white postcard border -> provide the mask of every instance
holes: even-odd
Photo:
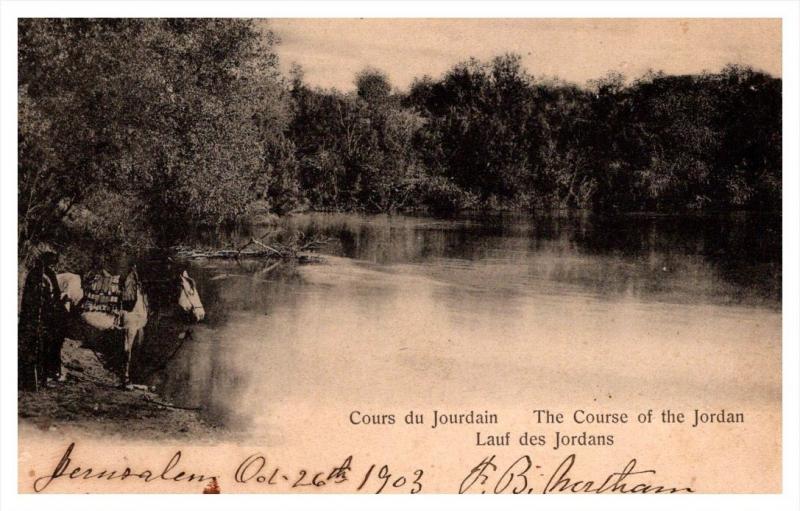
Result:
[[[800,243],[800,160],[798,156],[798,98],[800,87],[798,79],[800,4],[788,1],[612,2],[579,1],[557,2],[356,2],[244,2],[120,1],[115,2],[71,1],[3,1],[0,19],[0,58],[2,73],[0,160],[2,164],[0,199],[3,244],[1,281],[2,339],[0,343],[0,401],[2,405],[0,473],[0,509],[41,509],[138,510],[148,506],[217,510],[223,505],[236,509],[285,509],[328,506],[356,509],[405,509],[409,508],[440,509],[457,505],[460,509],[503,508],[518,509],[544,506],[548,509],[573,509],[584,507],[615,510],[662,509],[798,509],[799,422],[800,300]],[[12,245],[16,245],[16,121],[17,99],[16,74],[16,37],[17,17],[56,17],[213,17],[649,17],[768,17],[783,18],[783,197],[783,493],[779,495],[561,496],[519,498],[515,496],[443,496],[265,495],[221,495],[210,499],[196,495],[17,495],[17,454],[16,313],[17,263]]]

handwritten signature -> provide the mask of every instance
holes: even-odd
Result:
[[[487,456],[472,468],[459,487],[459,493],[498,493],[530,494],[535,492],[544,494],[555,493],[587,493],[591,494],[614,493],[626,494],[647,493],[695,493],[691,487],[676,487],[652,481],[648,476],[655,476],[656,470],[637,470],[637,459],[631,459],[621,471],[611,473],[601,479],[576,479],[571,473],[576,461],[576,454],[569,454],[550,476],[546,484],[539,488],[532,482],[542,466],[535,465],[530,455],[523,455],[501,471],[494,455]],[[545,476],[543,472],[537,475]]]

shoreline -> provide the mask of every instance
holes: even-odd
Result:
[[[202,418],[199,410],[178,408],[166,401],[156,392],[138,387],[130,390],[119,387],[117,377],[105,368],[90,349],[83,348],[79,341],[66,339],[62,351],[62,360],[66,380],[39,391],[18,391],[18,415],[20,424],[27,423],[44,432],[71,431],[129,438],[156,439],[221,439],[226,436],[225,430],[209,423]]]
[[[409,207],[383,211],[374,211],[364,208],[310,207],[279,214],[272,214],[266,218],[262,218],[257,215],[250,217],[246,216],[239,220],[232,222],[230,226],[272,226],[287,218],[310,214],[349,214],[363,216],[395,216],[426,217],[444,220],[452,220],[473,219],[480,216],[522,215],[534,218],[559,218],[584,216],[598,218],[714,218],[741,215],[782,217],[782,210],[728,209],[621,210],[596,210],[589,208],[555,207],[549,208],[533,208],[526,206],[488,207],[467,207],[449,215],[436,215],[424,207]],[[191,227],[216,227],[224,224],[214,224],[196,223]]]

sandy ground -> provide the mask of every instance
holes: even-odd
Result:
[[[197,411],[175,408],[152,391],[141,389],[128,390],[119,387],[117,377],[103,366],[93,351],[82,347],[80,342],[67,339],[62,350],[62,358],[66,371],[67,380],[39,392],[20,392],[18,398],[20,426],[32,425],[41,431],[100,434],[106,436],[124,436],[128,438],[156,439],[207,438],[216,437],[223,433],[213,426],[204,422]]]

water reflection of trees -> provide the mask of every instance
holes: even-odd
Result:
[[[690,299],[707,299],[717,302],[779,304],[781,291],[781,217],[776,215],[740,214],[667,216],[647,215],[603,216],[570,212],[561,214],[540,215],[502,214],[476,215],[448,221],[409,216],[330,214],[299,215],[282,219],[280,228],[312,235],[322,234],[336,240],[323,249],[327,253],[384,265],[403,264],[434,265],[440,260],[461,260],[498,265],[518,264],[525,268],[526,280],[543,280],[577,286],[606,295],[624,294],[652,298],[679,296]],[[245,307],[267,307],[275,292],[260,290],[251,286],[226,286],[226,293],[239,293],[236,303],[246,303]],[[230,245],[247,236],[261,234],[274,226],[206,234],[206,241]],[[292,287],[296,274],[288,273],[271,277],[273,287],[280,286],[280,278]],[[239,268],[246,272],[258,272],[257,268]]]
[[[613,218],[600,217],[589,220],[591,226],[565,234],[574,236],[578,248],[590,254],[611,255],[627,260],[654,262],[668,275],[683,271],[684,277],[700,278],[704,267],[724,284],[724,289],[718,289],[730,295],[729,300],[748,302],[752,300],[779,303],[781,295],[781,217],[777,215],[736,214],[713,216],[706,215],[688,216],[628,216]]]
[[[781,217],[776,215],[741,214],[668,216],[644,215],[605,216],[574,213],[534,216],[499,214],[446,221],[409,217],[360,217],[352,215],[323,215],[296,219],[296,227],[307,230],[309,234],[321,232],[339,241],[339,246],[331,249],[340,255],[382,264],[429,263],[441,259],[460,259],[479,262],[514,262],[529,266],[529,276],[581,286],[603,294],[627,293],[652,298],[683,295],[687,298],[736,303],[765,303],[773,306],[779,304],[781,289]]]

